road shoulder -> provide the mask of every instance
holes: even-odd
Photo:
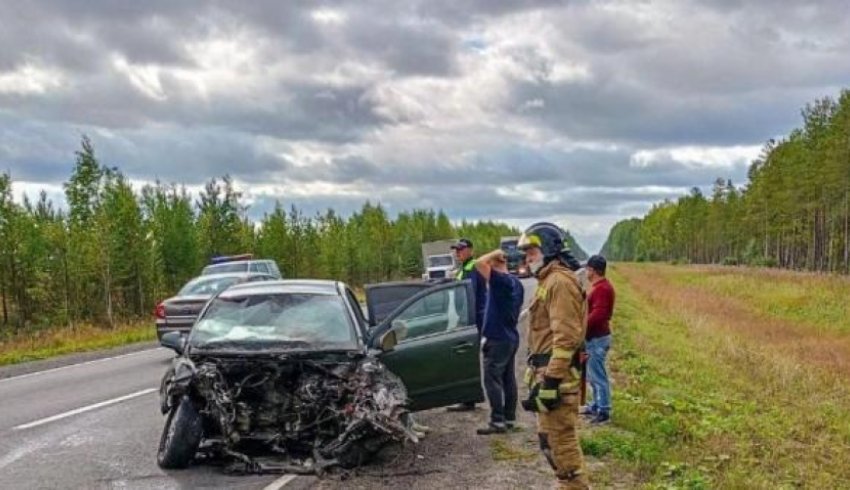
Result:
[[[155,341],[145,341],[97,351],[89,351],[58,356],[53,358],[16,364],[0,367],[0,379],[9,378],[57,368],[114,357],[125,355],[146,350],[157,348],[160,344]]]

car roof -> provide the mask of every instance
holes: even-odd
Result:
[[[273,294],[295,294],[299,293],[306,294],[339,295],[340,288],[342,284],[336,281],[326,280],[293,279],[289,280],[275,280],[259,282],[238,284],[230,287],[221,294],[226,297],[231,294],[250,295]]]
[[[243,264],[263,262],[274,262],[270,259],[242,259],[240,260],[228,261],[224,262],[209,264],[206,265],[205,268],[210,268],[218,266],[222,266],[236,264]]]
[[[236,272],[229,272],[210,274],[203,275],[197,276],[190,280],[189,282],[213,280],[213,279],[236,278],[248,277],[263,276],[269,276],[269,274],[257,272],[238,271]]]

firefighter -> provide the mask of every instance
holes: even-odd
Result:
[[[529,354],[525,382],[529,389],[529,398],[523,402],[523,408],[537,413],[539,442],[542,452],[552,467],[562,489],[589,489],[577,433],[580,384],[580,352],[585,334],[585,302],[580,283],[575,272],[580,266],[564,245],[565,231],[550,223],[536,223],[527,229],[520,239],[519,246],[525,253],[527,266],[538,282],[533,301],[529,308],[528,339]]]

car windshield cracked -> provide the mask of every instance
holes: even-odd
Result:
[[[288,294],[249,295],[233,295],[221,296],[211,301],[204,315],[193,328],[189,341],[190,346],[201,349],[205,349],[224,346],[249,349],[285,347],[289,348],[306,347],[342,349],[357,349],[354,326],[349,319],[342,298],[337,295],[292,293]]]

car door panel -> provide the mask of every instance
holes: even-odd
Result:
[[[407,388],[413,410],[421,410],[463,402],[484,400],[480,380],[479,335],[474,323],[473,299],[471,283],[464,281],[430,287],[411,297],[389,315],[373,331],[375,338],[402,322],[406,328],[407,338],[403,337],[393,351],[383,353],[381,357],[387,367],[403,380]],[[440,314],[434,309],[444,309]]]

